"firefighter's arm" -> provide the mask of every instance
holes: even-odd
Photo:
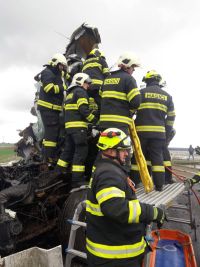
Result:
[[[61,90],[62,92],[64,89],[61,77],[59,77],[59,80],[52,72],[48,71],[44,71],[41,75],[41,80],[44,92],[48,94],[59,94]]]
[[[199,172],[196,174],[191,178],[186,179],[185,184],[186,188],[190,189],[188,188],[190,188],[195,184],[200,183],[200,172]]]
[[[110,73],[108,66],[108,65],[105,58],[103,57],[101,57],[102,72],[104,76],[105,79]]]
[[[123,188],[123,183],[116,184],[116,179],[112,178],[102,178],[100,177],[97,182],[96,191],[96,198],[103,214],[108,217],[114,220],[124,224],[138,223],[142,222],[144,223],[148,223],[153,221],[160,222],[163,216],[161,211],[151,205],[145,204],[140,203],[138,199],[130,200],[126,198],[124,189]]]
[[[96,123],[97,120],[95,114],[92,113],[89,108],[89,104],[88,100],[87,93],[82,90],[77,93],[77,104],[79,111],[81,114],[86,120],[87,121],[91,123]]]
[[[175,119],[176,114],[175,113],[174,104],[172,98],[170,97],[169,105],[168,107],[166,121],[166,134],[168,139],[168,136],[170,133],[173,127]]]
[[[137,110],[141,102],[141,95],[137,86],[137,84],[135,80],[131,75],[128,80],[127,78],[125,88],[127,96],[127,99],[130,105],[130,110]]]

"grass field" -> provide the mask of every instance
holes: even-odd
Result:
[[[16,152],[14,152],[14,146],[0,146],[0,163],[3,163],[8,162],[14,160],[16,160],[17,159]]]

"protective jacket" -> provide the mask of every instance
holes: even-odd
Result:
[[[41,73],[41,83],[42,85],[39,94],[39,98],[37,102],[38,108],[40,110],[51,110],[60,111],[62,110],[63,96],[63,92],[66,88],[66,86],[62,77],[63,74],[56,68],[58,67],[53,67],[49,65],[47,65],[47,66]]]
[[[139,107],[141,99],[140,98],[140,93],[137,87],[136,81],[131,75],[124,71],[120,69],[111,73],[111,75],[107,78],[106,78],[102,87],[102,96],[100,120],[100,127],[105,128],[113,127],[120,128],[124,126],[128,128],[128,126],[132,120],[132,113]]]
[[[161,89],[157,81],[151,83],[145,88],[140,90],[142,98],[141,104],[138,109],[136,118],[135,122],[137,131],[140,136],[148,138],[155,138],[164,139],[167,137],[166,135],[170,134],[174,123],[175,117],[175,113],[173,101],[171,96],[165,91]]]
[[[92,80],[92,85],[91,90],[99,90],[103,83],[103,81],[105,78],[109,73],[109,71],[107,63],[104,57],[102,56],[97,56],[93,54],[92,55],[88,55],[88,56],[84,62],[83,64],[82,71],[83,72],[89,75]]]
[[[104,159],[101,158],[97,161],[93,179],[91,179],[87,197],[86,206],[87,233],[86,244],[87,250],[90,256],[95,257],[95,261],[100,264],[106,261],[118,259],[118,260],[127,259],[127,261],[144,253],[146,245],[146,243],[144,239],[145,223],[152,221],[154,216],[154,208],[150,205],[140,203],[137,199],[135,193],[132,189],[125,170],[120,164],[108,158]]]
[[[73,86],[68,88],[68,95],[67,93],[64,109],[65,107],[65,128],[69,131],[67,132],[71,131],[83,129],[87,129],[89,121],[90,123],[94,123],[96,122],[96,118],[94,114],[89,110],[89,104],[88,99],[89,99],[86,91],[84,88],[77,86]]]

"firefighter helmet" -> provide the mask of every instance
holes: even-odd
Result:
[[[119,67],[122,66],[126,67],[127,68],[131,68],[129,67],[134,66],[139,67],[140,65],[140,61],[138,57],[134,54],[129,52],[125,52],[127,53],[124,53],[119,57],[118,62],[117,61]]]
[[[163,79],[162,78],[161,75],[156,72],[155,70],[150,70],[152,71],[148,71],[145,76],[144,76],[142,81],[146,83],[151,79],[153,79],[159,82]]]
[[[105,58],[104,54],[97,48],[96,48],[92,50],[91,50],[89,54],[89,55],[93,55],[97,57],[104,57]]]
[[[88,74],[82,73],[76,73],[73,78],[72,83],[74,85],[83,86],[84,82],[85,83],[91,84],[92,82],[92,81]]]
[[[118,149],[116,150],[125,149],[131,149],[131,142],[130,137],[123,132],[123,131],[117,128],[109,128],[102,132],[99,138],[97,146],[100,150],[113,149]]]
[[[64,55],[59,53],[55,54],[54,55],[49,63],[49,64],[53,66],[57,66],[59,64],[63,64],[61,65],[67,66],[67,61]]]

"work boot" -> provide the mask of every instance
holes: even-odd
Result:
[[[163,186],[155,186],[155,191],[159,191],[159,192],[163,191]]]

